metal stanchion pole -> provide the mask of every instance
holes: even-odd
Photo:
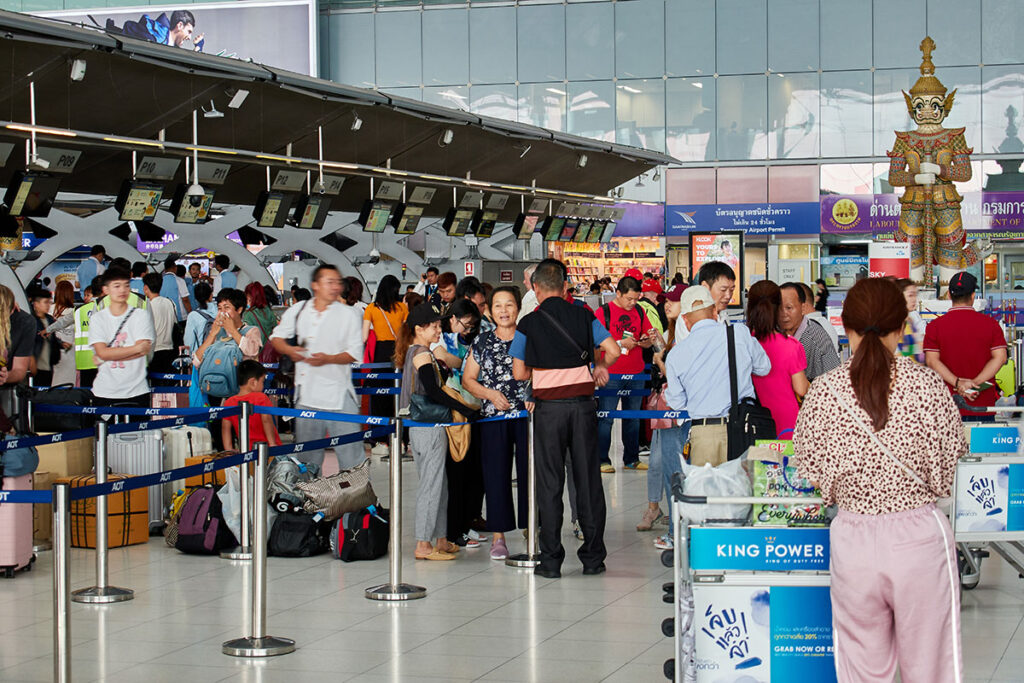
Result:
[[[269,445],[260,442],[256,462],[253,503],[254,507],[251,577],[252,602],[250,636],[223,642],[222,652],[227,655],[239,657],[267,657],[287,654],[295,651],[295,640],[266,635],[266,593],[267,527],[266,474],[269,451]],[[248,467],[248,463],[243,463],[243,467]]]
[[[402,420],[396,417],[393,423],[395,428],[391,441],[390,479],[389,556],[389,583],[367,588],[364,594],[368,599],[382,601],[406,601],[425,597],[427,593],[426,587],[402,583],[402,472],[401,468]]]
[[[539,554],[536,547],[537,537],[536,473],[535,460],[533,414],[529,413],[527,417],[528,433],[528,471],[527,475],[528,507],[527,552],[511,555],[504,561],[507,566],[519,568],[533,568],[539,564]]]
[[[252,545],[250,539],[250,533],[252,518],[251,479],[249,473],[249,463],[243,463],[240,467],[240,476],[239,480],[241,513],[240,525],[241,531],[240,545],[232,550],[225,551],[220,554],[220,558],[235,560],[252,560]],[[252,403],[245,401],[240,403],[241,412],[239,422],[239,443],[241,452],[247,452],[251,449],[250,438],[250,418],[252,414]]]
[[[53,624],[54,646],[53,651],[54,683],[71,683],[71,634],[69,585],[70,581],[70,514],[69,485],[65,483],[52,485],[53,522],[52,527],[54,576]]]
[[[34,412],[32,396],[32,388],[34,385],[34,378],[29,375],[28,382],[29,390],[27,394],[25,412],[26,422],[29,433],[35,433],[34,424]]]
[[[72,592],[72,601],[91,604],[102,604],[129,601],[135,596],[132,590],[108,585],[108,496],[102,495],[96,498],[96,549],[96,585]],[[108,423],[101,419],[96,426],[95,459],[95,480],[98,485],[107,482]]]

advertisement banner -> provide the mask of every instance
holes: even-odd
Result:
[[[794,683],[809,681],[824,683],[835,681],[831,608],[828,586],[716,586],[698,585],[694,590],[695,613],[695,660],[698,681],[713,681],[717,683]]]
[[[869,246],[868,252],[869,264],[869,277],[877,277],[910,278],[911,244],[904,242],[872,242]]]
[[[956,532],[1013,531],[1024,531],[1024,465],[1009,465],[981,461],[980,463],[964,463],[958,466],[956,486],[956,503],[954,526]]]
[[[317,76],[316,5],[312,0],[282,0],[278,2],[241,2],[168,5],[147,5],[113,8],[104,6],[88,9],[36,12],[38,16],[58,19],[104,30],[112,34],[200,52],[254,62],[307,75]],[[217,101],[218,110],[222,111],[228,102]]]
[[[974,454],[1017,454],[1021,441],[1019,429],[1014,426],[995,426],[973,425],[969,433],[969,442],[970,452]]]
[[[851,288],[859,280],[868,277],[869,269],[869,258],[861,256],[821,256],[819,261],[821,277],[825,280],[827,287]]]
[[[616,204],[615,208],[626,209],[622,219],[617,222],[614,233],[614,237],[661,236],[665,235],[665,208],[664,204],[651,205],[629,204]]]
[[[722,262],[730,266],[737,276],[739,284],[744,282],[743,253],[743,233],[737,231],[727,232],[703,233],[693,232],[689,233],[690,272],[696,275],[703,264],[714,261]],[[737,286],[730,302],[730,307],[738,307],[740,303],[740,293],[741,287]]]
[[[665,212],[666,226],[666,235],[684,235],[694,231],[720,231],[724,230],[739,231],[748,235],[794,235],[819,234],[819,202],[796,202],[787,203],[688,205],[668,205]]]
[[[748,527],[711,528],[695,527],[691,529],[690,550],[690,565],[693,570],[791,571],[829,571],[829,533],[827,528],[782,528]]]

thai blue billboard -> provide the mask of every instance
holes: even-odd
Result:
[[[666,236],[680,236],[695,231],[742,231],[748,235],[801,235],[818,234],[820,230],[820,204],[816,202],[795,202],[789,203],[687,205],[667,205],[665,213],[666,219]]]

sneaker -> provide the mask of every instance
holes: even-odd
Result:
[[[371,450],[371,455],[381,456],[390,455],[390,444],[383,442],[379,442],[375,444]]]
[[[648,446],[641,446],[639,449],[638,455],[642,457],[649,456],[650,454],[650,447]]]
[[[470,549],[480,548],[481,543],[478,541],[470,538],[468,534],[464,534],[453,541],[456,545]]]
[[[603,473],[615,473],[615,468],[612,464],[608,463],[602,463],[599,470]]]
[[[490,550],[490,558],[493,560],[503,560],[508,557],[509,553],[504,539],[499,539],[494,541]]]
[[[645,471],[648,470],[648,464],[644,463],[638,461],[631,463],[624,465],[624,469]]]
[[[635,527],[639,531],[649,531],[655,522],[665,516],[659,507],[653,510],[648,506],[643,513],[641,522]]]
[[[572,523],[573,527],[573,534],[580,542],[584,541],[584,537],[578,522],[574,520]]]
[[[654,546],[660,550],[670,550],[674,549],[674,540],[669,535],[663,535],[654,540]]]
[[[484,543],[488,541],[488,537],[481,535],[477,530],[471,529],[467,535],[470,539],[477,541],[479,543]]]

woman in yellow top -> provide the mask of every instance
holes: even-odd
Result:
[[[408,316],[408,309],[400,296],[400,281],[393,275],[384,275],[378,286],[374,302],[368,305],[363,316],[363,341],[365,346],[372,330],[376,339],[373,358],[375,362],[389,362],[394,355],[396,336]],[[370,414],[375,416],[394,417],[394,398],[389,395],[372,395],[370,402]],[[367,381],[364,386],[391,387],[395,384],[387,380]]]

